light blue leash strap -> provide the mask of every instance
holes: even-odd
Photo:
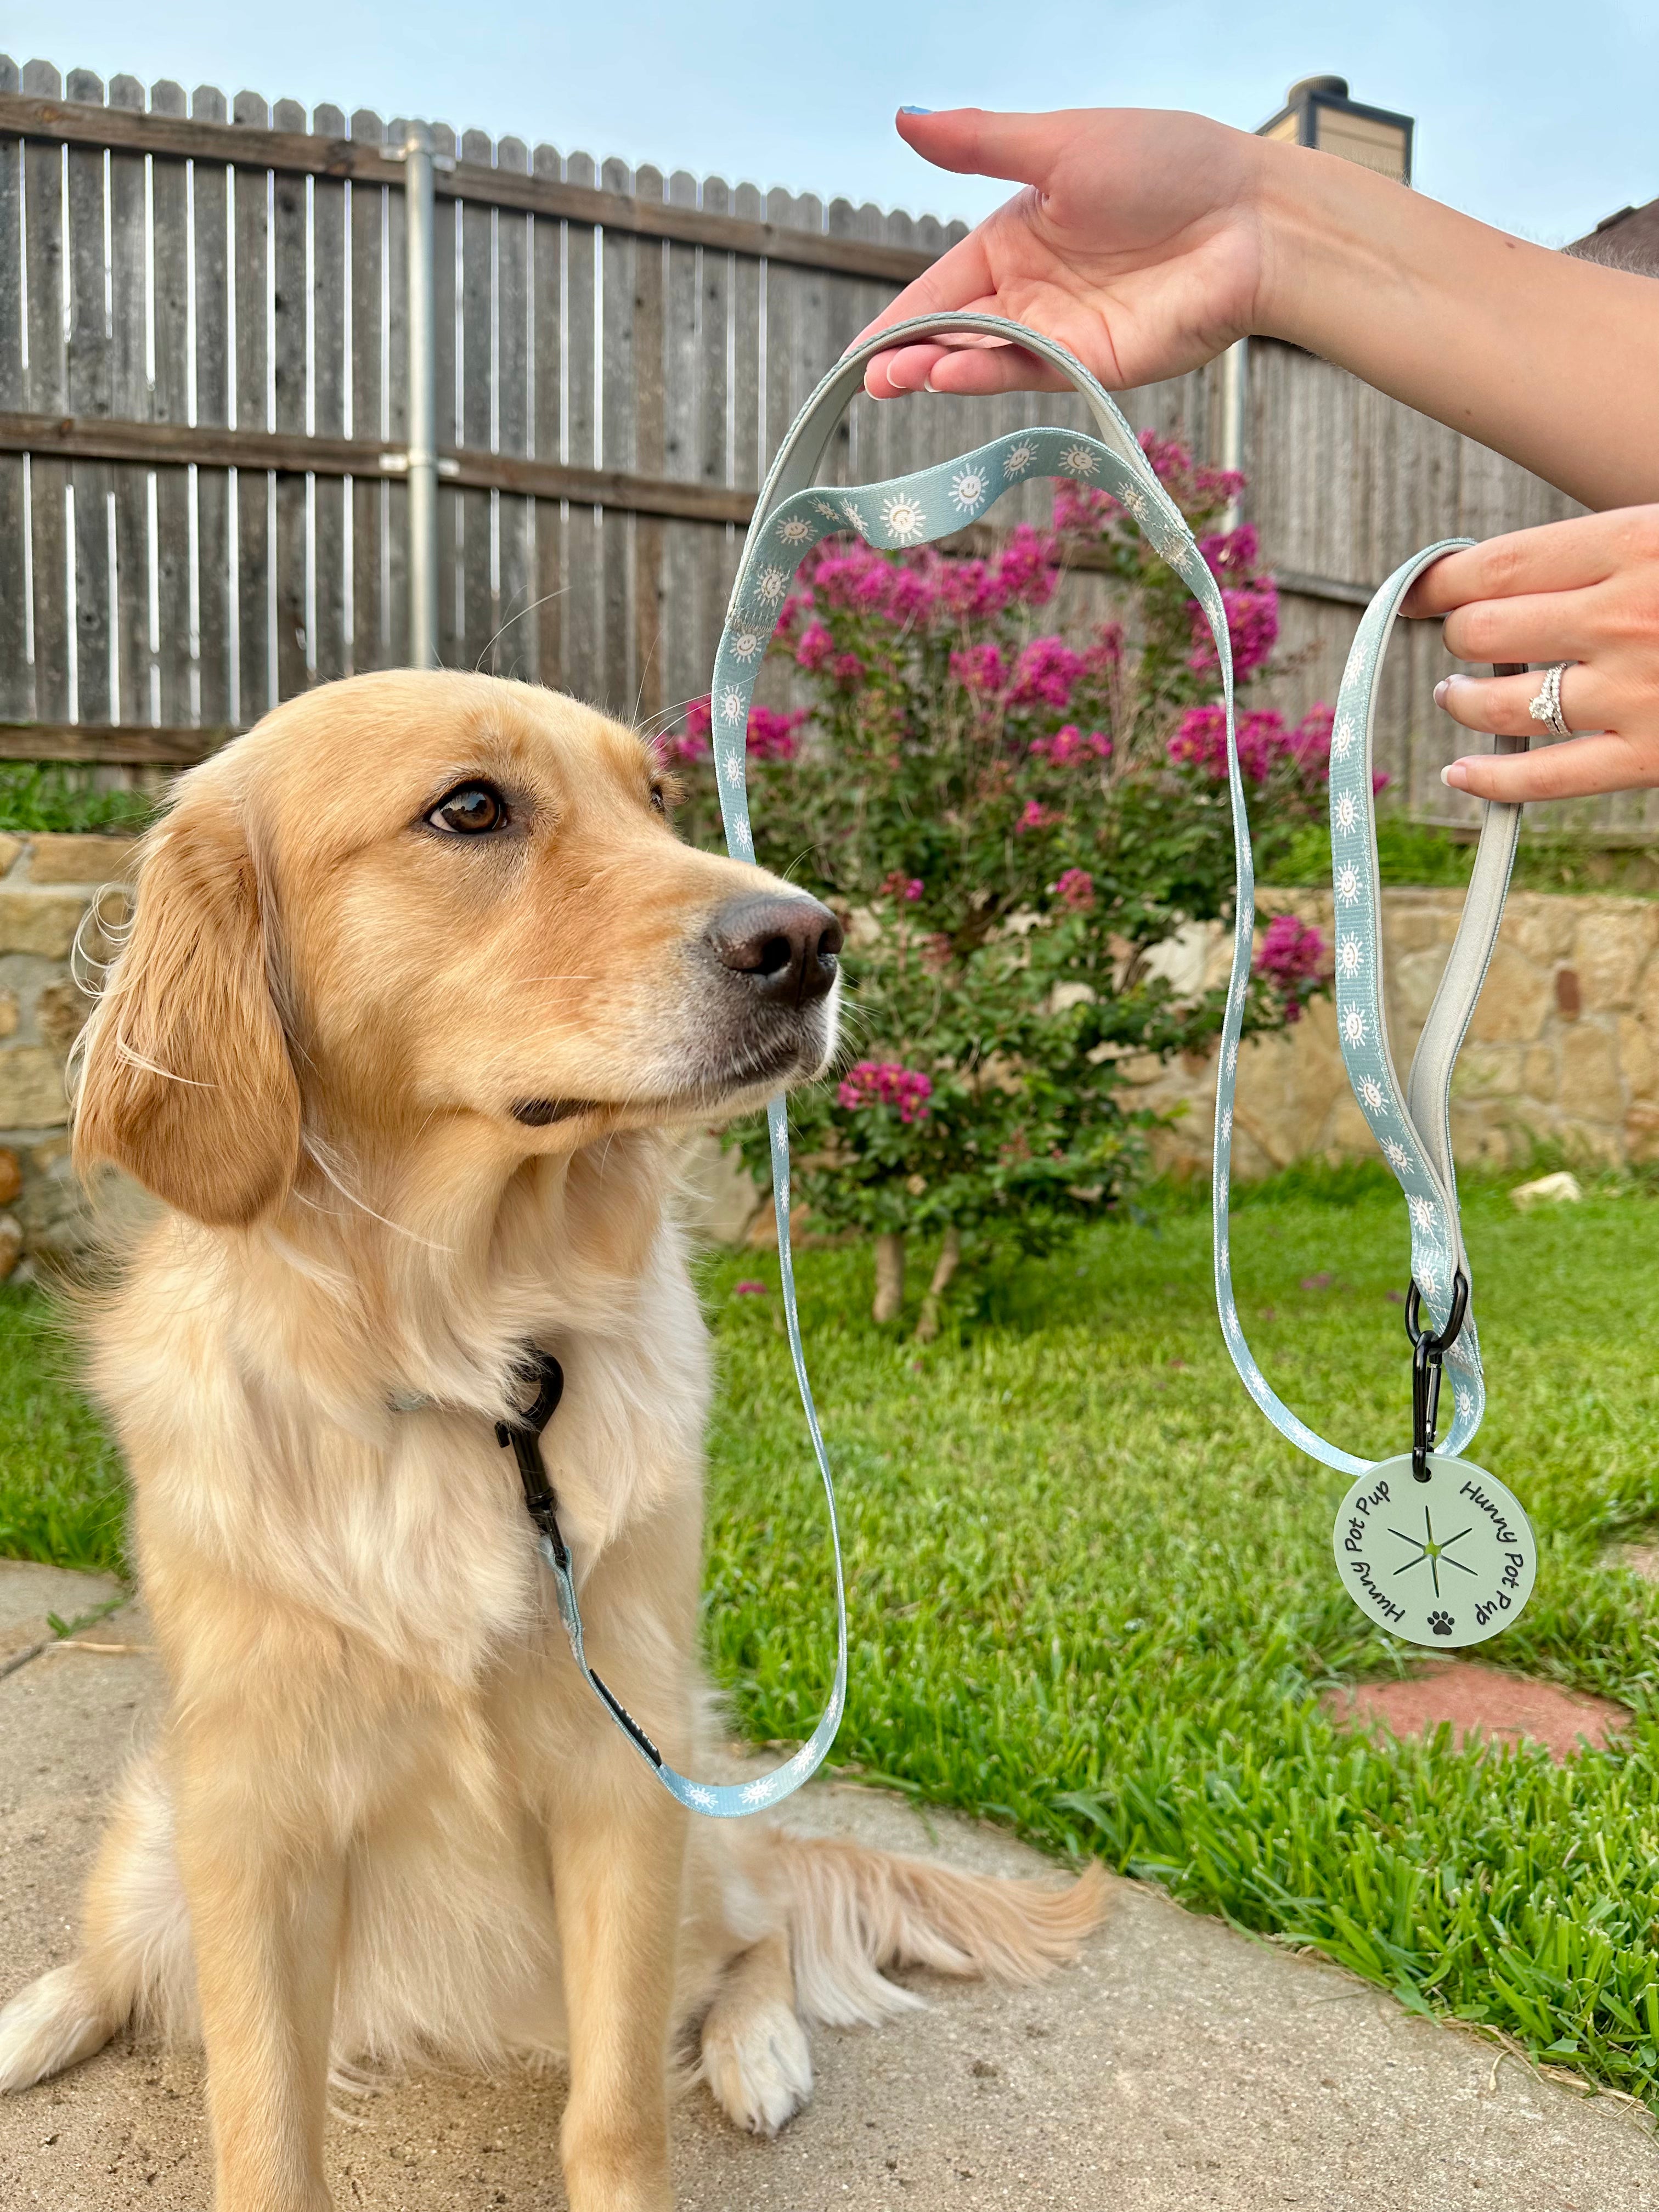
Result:
[[[963,314],[902,322],[864,342],[827,374],[784,440],[760,494],[733,585],[711,684],[712,750],[728,852],[746,863],[756,858],[746,783],[748,718],[756,683],[797,569],[823,538],[850,530],[884,551],[928,544],[980,520],[1006,490],[1036,477],[1059,477],[1111,494],[1198,601],[1213,640],[1224,686],[1230,802],[1236,847],[1233,954],[1221,1037],[1214,1144],[1214,1278],[1224,1341],[1249,1395],[1293,1444],[1330,1467],[1359,1477],[1395,1465],[1358,1457],[1323,1439],[1277,1397],[1249,1349],[1231,1280],[1228,1201],[1237,1074],[1251,962],[1255,915],[1253,854],[1237,738],[1231,637],[1219,584],[1116,404],[1084,366],[1053,340],[997,317]],[[1382,967],[1370,761],[1376,672],[1401,599],[1420,570],[1463,539],[1433,547],[1395,573],[1367,610],[1346,668],[1332,739],[1331,797],[1337,915],[1338,1017],[1350,1079],[1411,1205],[1413,1270],[1437,1329],[1446,1322],[1454,1274],[1466,1271],[1449,1143],[1449,1077],[1500,921],[1519,809],[1489,808],[1464,921],[1404,1095],[1395,1075],[1383,1018]],[[1060,370],[1085,398],[1098,435],[1047,427],[1006,434],[953,460],[872,485],[846,489],[815,482],[837,424],[872,357],[899,343],[971,335],[1016,344]],[[812,1776],[829,1751],[844,1706],[848,1665],[844,1577],[832,1475],[805,1364],[790,1239],[790,1168],[786,1107],[781,1097],[767,1107],[783,1304],[791,1357],[827,1504],[834,1565],[838,1653],[830,1699],[810,1738],[789,1760],[747,1784],[698,1784],[675,1772],[586,1663],[574,1571],[542,1535],[576,1663],[625,1734],[677,1800],[696,1810],[726,1818],[776,1805]],[[1472,1322],[1447,1353],[1454,1369],[1455,1422],[1438,1467],[1464,1472],[1453,1455],[1476,1431],[1485,1400]],[[1493,1547],[1502,1546],[1509,1495],[1486,1476],[1492,1493]]]

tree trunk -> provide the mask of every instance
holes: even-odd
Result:
[[[905,1237],[902,1233],[889,1232],[878,1235],[875,1243],[876,1289],[872,1316],[878,1324],[895,1321],[902,1310],[904,1290],[906,1256]]]
[[[917,1340],[930,1343],[939,1335],[940,1307],[944,1296],[961,1260],[961,1245],[957,1230],[952,1226],[946,1228],[941,1251],[920,1312],[915,1334]]]

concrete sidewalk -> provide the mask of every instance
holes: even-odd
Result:
[[[928,2011],[878,2031],[817,2033],[815,2102],[775,2142],[738,2136],[698,2089],[687,2097],[675,2123],[682,2212],[817,2212],[849,2206],[940,2212],[1014,2205],[1054,2212],[1659,2212],[1659,2152],[1644,2119],[1617,2101],[1577,2095],[1471,2035],[1418,2020],[1347,1975],[1255,1943],[1126,1881],[1079,1967],[1032,1991],[930,1983]],[[129,1607],[82,1632],[99,1650],[42,1650],[0,1680],[0,1996],[71,1953],[77,1893],[110,1781],[155,1710],[159,1684],[141,1616]],[[0,2105],[0,2205],[51,2212],[207,2212],[210,2174],[199,2063],[121,2041],[79,2069]],[[421,2075],[338,2111],[329,2132],[331,2178],[339,2212],[558,2208],[558,2085]],[[902,1802],[848,1787],[808,1793],[802,1824],[994,1871],[1042,1871],[1042,1863],[1006,1837],[953,1820],[925,1821]],[[72,1620],[108,1594],[94,1579],[0,1565],[0,1668],[44,1636],[46,1610]]]

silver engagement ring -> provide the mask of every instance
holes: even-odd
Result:
[[[1561,709],[1561,685],[1565,669],[1574,664],[1559,663],[1550,666],[1546,672],[1540,690],[1529,702],[1528,712],[1531,720],[1547,728],[1557,738],[1566,738],[1573,734],[1565,719]]]

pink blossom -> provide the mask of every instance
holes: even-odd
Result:
[[[740,1297],[764,1296],[768,1294],[768,1286],[763,1281],[746,1279],[738,1282],[733,1287],[733,1296]]]
[[[1066,905],[1078,911],[1091,909],[1096,902],[1093,878],[1088,872],[1074,867],[1063,871],[1054,888],[1056,894]]]
[[[1193,467],[1192,453],[1176,441],[1160,439],[1155,432],[1149,429],[1140,433],[1139,441],[1142,450],[1161,483],[1190,476]]]
[[[819,621],[814,621],[804,630],[797,646],[795,658],[798,665],[810,672],[818,670],[835,652],[835,641],[830,629]]]
[[[1067,724],[1050,736],[1033,738],[1028,750],[1038,757],[1048,758],[1055,766],[1068,766],[1081,759],[1109,757],[1113,749],[1111,740],[1097,730],[1083,734],[1076,725]]]
[[[1326,945],[1319,929],[1304,924],[1294,914],[1274,916],[1267,928],[1256,962],[1261,970],[1272,978],[1280,990],[1286,1021],[1292,1022],[1300,1018],[1302,994],[1296,988],[1299,982],[1318,976],[1326,963]]]
[[[791,629],[801,615],[811,609],[813,603],[811,592],[790,593],[784,600],[779,616],[777,627],[781,631]]]
[[[860,680],[866,672],[865,664],[856,653],[846,653],[836,656],[830,665],[830,674],[839,682],[849,684]]]
[[[683,765],[704,758],[709,749],[709,738],[712,728],[712,702],[708,696],[690,702],[686,709],[684,732],[659,739],[658,750],[666,759]]]
[[[1120,502],[1109,493],[1091,489],[1071,479],[1061,479],[1055,484],[1052,519],[1056,531],[1063,535],[1096,537],[1122,512]]]
[[[985,643],[952,651],[950,657],[951,672],[969,691],[982,694],[1000,693],[1007,682],[1007,672],[1001,651],[995,643]]]
[[[1224,583],[1251,580],[1259,556],[1259,542],[1255,526],[1246,522],[1230,532],[1212,532],[1199,538],[1199,550],[1216,577]]]
[[[1071,693],[1083,671],[1083,658],[1055,635],[1033,639],[1021,653],[1008,702],[1014,706],[1042,703],[1063,710],[1070,702]]]
[[[1059,817],[1039,802],[1034,799],[1028,802],[1015,825],[1016,833],[1020,833],[1040,830],[1049,826]]]
[[[993,584],[999,597],[998,607],[1016,602],[1034,606],[1046,605],[1053,597],[1060,581],[1054,538],[1024,523],[1017,526],[996,567]]]
[[[787,714],[757,705],[750,709],[746,734],[746,749],[750,757],[762,760],[792,758],[796,751],[795,732],[809,718],[806,709]]]
[[[901,1122],[908,1126],[927,1119],[933,1087],[930,1078],[923,1072],[908,1069],[896,1063],[866,1060],[857,1063],[837,1086],[837,1100],[843,1109],[854,1112],[876,1104],[896,1107]]]
[[[1229,629],[1235,679],[1241,679],[1267,661],[1277,640],[1279,626],[1277,588],[1272,576],[1263,576],[1246,585],[1223,589],[1222,597]],[[1218,665],[1215,646],[1202,611],[1195,600],[1188,602],[1194,643],[1187,665],[1200,675],[1215,671]]]
[[[921,879],[906,877],[902,870],[895,870],[883,881],[880,889],[884,895],[915,903],[923,896],[925,887]]]
[[[1168,757],[1176,763],[1204,769],[1218,779],[1226,774],[1226,720],[1224,708],[1218,703],[1188,708],[1167,746]]]

